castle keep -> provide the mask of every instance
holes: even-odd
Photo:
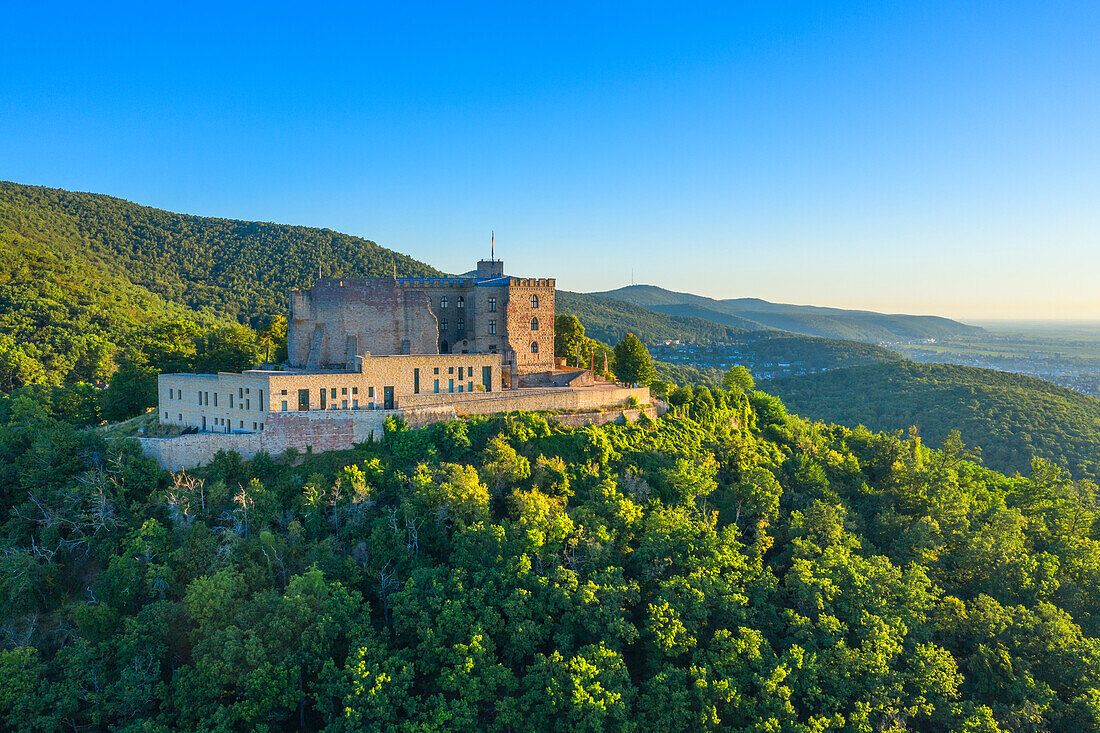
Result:
[[[506,386],[545,383],[553,370],[555,279],[504,276],[502,260],[481,260],[473,277],[321,279],[307,291],[291,291],[288,327],[289,365],[295,368],[353,368],[356,357],[365,355],[498,354]]]
[[[507,277],[500,260],[481,260],[473,276],[430,278],[393,277],[318,279],[308,291],[291,291],[287,364],[274,368],[215,374],[162,374],[159,378],[158,422],[184,432],[176,438],[141,438],[143,450],[169,469],[187,468],[209,462],[219,450],[235,450],[247,458],[261,451],[277,455],[288,449],[316,452],[351,448],[354,443],[381,437],[386,417],[399,416],[415,427],[467,415],[522,410],[571,411],[570,424],[607,421],[609,408],[621,408],[633,402],[651,413],[648,388],[628,388],[604,382],[585,369],[554,368],[555,279]]]

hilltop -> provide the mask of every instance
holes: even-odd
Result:
[[[1070,469],[1076,477],[1100,478],[1100,400],[1028,376],[965,366],[898,361],[771,381],[765,389],[782,398],[789,408],[804,417],[851,426],[864,425],[875,431],[905,430],[914,425],[930,444],[940,444],[954,428],[960,431],[965,443],[981,448],[983,462],[999,471],[1029,473],[1032,455],[1042,457]]]
[[[718,300],[688,293],[675,292],[651,285],[634,285],[592,294],[632,303],[669,315],[704,319],[718,324],[751,330],[778,329],[805,335],[876,343],[979,334],[982,329],[942,317],[879,313],[868,311],[776,303],[754,298],[742,298]]]

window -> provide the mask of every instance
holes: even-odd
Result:
[[[254,422],[252,422],[252,428],[254,431],[257,430],[257,424],[254,420]]]
[[[178,414],[178,420],[181,421],[182,421],[182,414]]]
[[[454,367],[452,366],[448,368],[448,374],[454,374]]]
[[[537,295],[532,295],[531,298],[531,307],[534,308],[538,308],[539,306],[539,299]]]
[[[347,387],[343,387],[342,389],[341,387],[341,395],[347,395],[348,393],[348,389]]]
[[[463,331],[465,328],[465,323],[464,319],[460,317],[457,321],[456,327],[457,326],[458,331]]]
[[[166,411],[164,414],[164,419],[167,420],[168,418],[168,414]]]
[[[439,393],[439,381],[437,378],[435,381],[434,379],[434,384],[433,389],[435,393]]]
[[[281,391],[281,396],[285,396],[288,394],[288,390],[284,389],[282,390]]]
[[[448,391],[452,393],[454,392],[454,380],[450,378],[449,383],[449,387]]]
[[[457,297],[456,306],[458,308],[464,308],[464,297],[460,295],[460,296]]]
[[[337,395],[337,392],[335,387],[331,387],[333,388],[330,388],[330,398],[335,399]]]
[[[309,389],[298,389],[298,411],[307,411],[309,408]]]
[[[169,394],[169,399],[173,399],[174,395],[174,390],[171,388],[170,387]]]
[[[488,311],[495,313],[496,311],[496,298],[491,296],[488,300]]]
[[[230,392],[229,396],[230,402],[229,406],[232,408],[234,407],[234,397]]]
[[[498,348],[496,344],[490,344],[489,347],[489,353],[492,354],[496,354],[497,352],[497,348]]]
[[[448,306],[448,300],[446,296],[441,296],[440,301],[440,308],[445,310]]]
[[[489,335],[496,335],[496,320],[489,320],[488,325],[488,331]]]
[[[461,393],[464,391],[464,385],[460,383],[458,388],[458,392]]]
[[[281,403],[281,411],[286,412],[288,409],[288,402],[284,399]]]
[[[263,411],[264,407],[264,394],[261,388],[259,391],[259,396],[258,409]]]
[[[238,398],[239,399],[243,399],[244,395],[244,391],[243,387],[239,387]]]
[[[447,331],[448,329],[448,320],[447,318],[443,318],[440,322],[440,330],[443,331]]]
[[[214,406],[217,407],[218,405],[218,395],[216,391],[214,394]],[[285,390],[284,393],[285,395]]]
[[[347,399],[342,399],[341,402],[341,409],[345,410],[348,409],[348,403]]]
[[[352,402],[352,409],[354,410],[358,410],[359,408],[358,399],[353,399]]]
[[[241,420],[239,422],[239,428],[242,429],[244,428],[244,422],[245,421]]]
[[[352,387],[352,393],[353,395],[357,395],[358,393],[358,387]]]
[[[243,409],[250,410],[250,398],[247,398],[245,402],[245,408]]]
[[[473,392],[474,390],[474,382],[470,381],[467,386],[467,391],[469,392]]]
[[[375,389],[372,385],[368,390],[368,397],[373,400],[375,395]]]
[[[437,375],[439,374],[439,367],[435,367],[433,373]]]
[[[532,342],[531,345],[531,353],[533,354],[537,354],[538,352],[538,343],[536,342]]]
[[[458,370],[458,379],[461,380],[463,379],[464,369],[465,368],[460,366]]]
[[[201,405],[203,404],[202,392],[198,390],[197,394],[198,398],[198,404]]]
[[[413,381],[413,394],[420,394],[420,368],[414,368]]]
[[[539,330],[539,323],[537,318],[533,318],[531,322],[531,331],[535,331]]]

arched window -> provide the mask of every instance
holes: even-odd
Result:
[[[532,295],[531,298],[531,307],[534,308],[538,308],[539,306],[539,299],[537,295]]]
[[[464,306],[464,297],[460,295],[460,296],[457,297],[456,306],[458,308],[463,308]]]
[[[441,296],[440,301],[440,308],[445,309],[448,307],[448,300],[446,296]]]
[[[539,323],[537,318],[533,318],[531,322],[531,331],[535,331],[539,330]]]
[[[538,353],[538,343],[536,342],[532,342],[531,345],[531,353],[536,354]]]

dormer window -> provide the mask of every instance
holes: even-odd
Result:
[[[445,296],[441,296],[440,301],[440,308],[445,310],[448,306],[448,298]]]
[[[537,318],[533,318],[531,322],[531,331],[535,331],[539,330],[539,323]]]
[[[534,308],[538,308],[539,306],[539,299],[537,295],[532,295],[531,298],[531,307]]]

